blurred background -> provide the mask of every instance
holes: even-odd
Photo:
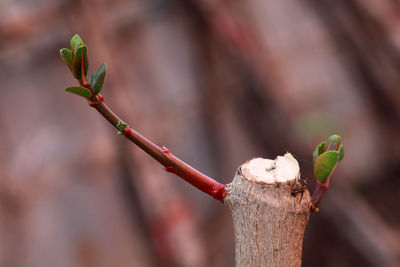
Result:
[[[305,234],[302,266],[344,266],[391,267],[400,266],[400,137],[400,2],[396,0],[283,0],[279,1],[177,0],[29,0],[0,0],[0,267],[195,266],[234,266],[234,239],[231,215],[226,207],[171,174],[164,172],[159,164],[125,139],[117,136],[115,130],[81,98],[63,92],[64,87],[78,85],[59,55],[59,48],[68,47],[72,36],[77,32],[89,47],[90,73],[105,61],[109,67],[103,94],[107,103],[129,124],[159,145],[165,145],[176,155],[204,173],[223,183],[229,183],[239,165],[252,157],[274,158],[289,151],[295,155],[311,192],[314,185],[311,154],[314,147],[333,133],[341,134],[347,155],[334,175],[332,185],[321,205],[320,212],[312,215]]]

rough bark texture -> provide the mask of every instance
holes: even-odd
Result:
[[[303,236],[309,216],[310,204],[310,196],[308,192],[301,183],[299,173],[297,173],[296,178],[283,182],[276,182],[270,183],[258,181],[247,172],[241,169],[248,163],[244,163],[238,170],[232,183],[227,186],[227,195],[225,202],[232,211],[235,231],[236,259],[236,267],[247,266],[301,266]],[[271,170],[267,170],[275,173],[275,167]]]

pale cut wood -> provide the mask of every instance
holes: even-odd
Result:
[[[303,236],[310,212],[310,194],[301,182],[298,164],[292,155],[288,153],[284,156],[279,157],[275,160],[270,160],[258,158],[250,160],[239,167],[232,183],[227,186],[227,196],[224,203],[232,210],[235,232],[235,256],[236,267],[267,266],[279,266],[290,267],[301,266]]]

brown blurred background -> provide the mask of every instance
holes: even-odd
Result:
[[[77,32],[89,47],[90,71],[94,71],[104,60],[108,65],[108,74],[103,94],[107,103],[131,125],[159,145],[166,145],[174,154],[220,182],[229,183],[239,165],[251,157],[259,156],[271,158],[289,151],[297,158],[309,188],[313,188],[311,152],[319,142],[334,133],[341,135],[347,153],[334,177],[332,186],[322,203],[320,212],[311,216],[304,240],[304,266],[344,266],[391,267],[400,266],[400,89],[400,2],[396,0],[282,0],[278,1],[168,0],[69,0],[0,0],[0,267],[212,266],[234,266],[234,239],[230,213],[224,206],[176,177],[163,171],[160,165],[123,138],[80,98],[63,92],[65,87],[77,84],[58,54],[60,48],[69,46],[70,38]]]

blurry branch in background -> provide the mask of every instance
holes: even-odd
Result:
[[[2,17],[0,20],[0,39],[2,39],[0,46],[1,47],[9,42],[13,40],[18,40],[24,37],[32,36],[38,33],[46,30],[49,24],[52,24],[56,21],[61,21],[63,17],[59,15],[65,5],[58,3],[53,3],[49,4],[49,3],[44,7],[33,9],[28,9],[24,11],[19,11],[18,14],[11,17]]]
[[[200,13],[205,19],[210,30],[215,37],[233,48],[238,55],[254,73],[259,81],[261,82],[264,88],[268,88],[270,90],[263,90],[264,95],[262,97],[266,99],[272,98],[274,102],[278,103],[284,114],[288,114],[298,109],[292,101],[287,101],[289,98],[285,90],[282,90],[285,86],[283,79],[278,70],[279,63],[271,55],[272,52],[269,48],[255,32],[231,11],[230,7],[225,3],[216,1],[202,0],[190,0],[195,7],[196,11]]]
[[[351,242],[356,249],[363,255],[372,266],[397,267],[400,260],[400,245],[398,232],[394,231],[369,204],[355,192],[343,183],[338,183],[334,190],[342,192],[339,198],[328,194],[325,200],[325,208],[330,211],[325,213],[328,219],[336,226],[343,237]]]
[[[400,94],[398,88],[400,80],[398,63],[400,59],[399,52],[399,41],[393,40],[391,33],[394,29],[398,29],[400,24],[397,18],[395,21],[392,12],[395,4],[387,1],[369,1],[363,0],[341,1],[322,1],[308,0],[317,11],[321,18],[321,20],[331,32],[337,46],[340,50],[349,51],[350,57],[346,57],[347,63],[354,76],[360,78],[362,85],[358,87],[363,95],[367,96],[371,105],[376,113],[380,116],[380,120],[398,132],[400,128],[400,109],[398,103],[400,100]],[[393,29],[388,29],[390,23]],[[392,150],[389,154],[392,156]],[[395,142],[397,138],[393,138]]]

